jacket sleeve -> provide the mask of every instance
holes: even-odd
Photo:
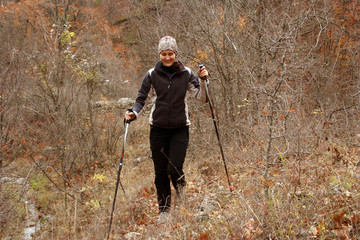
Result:
[[[201,81],[190,69],[190,80],[188,86],[188,90],[191,95],[196,99],[201,101],[205,103],[208,101],[206,94],[205,83],[205,81]]]
[[[133,110],[136,115],[137,118],[139,115],[143,110],[146,106],[149,101],[154,97],[155,93],[155,91],[151,83],[151,77],[150,79],[151,70],[149,70],[146,74],[143,79],[140,87],[138,93],[135,103],[133,107]]]

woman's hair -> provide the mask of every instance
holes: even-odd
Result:
[[[179,73],[183,71],[184,70],[183,65],[179,62],[177,61],[176,60],[172,66],[173,70],[177,73]]]

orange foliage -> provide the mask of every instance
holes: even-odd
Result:
[[[207,232],[199,234],[198,240],[207,240],[211,239],[209,232]]]
[[[353,48],[358,46],[358,41],[357,36],[359,35],[360,31],[357,24],[360,20],[360,17],[358,13],[360,9],[359,5],[357,4],[357,0],[344,1],[340,1],[332,0],[332,9],[334,17],[333,19],[335,23],[327,32],[329,39],[329,44],[331,44],[331,48],[333,54],[338,55],[340,51],[344,51],[344,47]],[[344,61],[348,61],[348,59],[345,52],[345,55],[340,56]],[[341,34],[336,33],[337,28],[341,27]]]

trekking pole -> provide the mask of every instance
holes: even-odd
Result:
[[[226,174],[228,183],[228,187],[232,193],[233,190],[233,186],[231,184],[228,172],[226,163],[222,146],[218,130],[214,113],[213,108],[213,106],[211,102],[209,91],[209,82],[207,78],[208,77],[203,77],[200,79],[205,80],[205,84],[206,96],[208,100],[211,113],[215,129],[219,145],[222,158]],[[202,63],[199,67],[200,69],[203,67]]]
[[[128,131],[129,125],[131,121],[127,120],[124,120],[125,125],[126,124],[124,137],[123,144],[120,161],[118,170],[117,175],[117,179],[113,202],[111,214],[108,231],[108,234],[107,239],[109,240],[111,231],[111,227],[113,218],[113,215],[115,207],[117,193],[120,181],[120,175],[123,164],[124,153],[125,149],[126,139]]]

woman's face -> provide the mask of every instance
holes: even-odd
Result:
[[[173,65],[175,61],[176,57],[176,55],[174,51],[170,50],[165,50],[160,53],[160,59],[163,65],[164,66],[169,67]]]

